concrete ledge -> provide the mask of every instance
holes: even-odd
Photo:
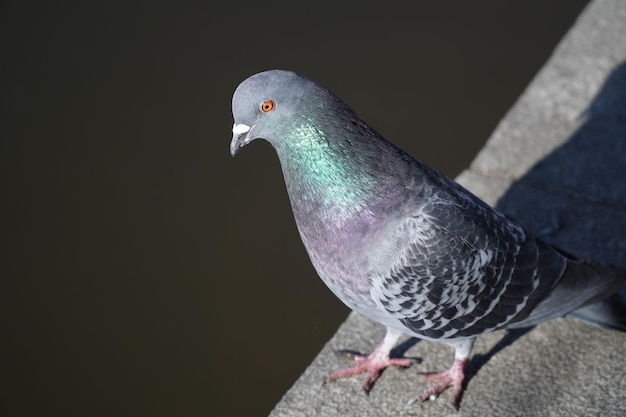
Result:
[[[590,4],[519,100],[499,125],[486,145],[469,168],[457,180],[484,200],[500,208],[552,243],[577,255],[612,262],[626,267],[626,64],[626,3],[615,0],[596,0]],[[406,402],[429,385],[419,380],[418,373],[441,370],[449,366],[453,358],[452,349],[440,344],[407,339],[395,352],[415,359],[416,364],[407,370],[387,369],[368,396],[361,389],[362,377],[358,376],[323,385],[326,375],[347,364],[332,353],[337,349],[352,349],[370,353],[383,336],[384,328],[353,313],[271,413],[271,417],[296,416],[396,416],[414,415],[522,416],[626,416],[626,366],[624,360],[626,334],[597,328],[571,319],[559,319],[544,323],[527,332],[498,332],[478,338],[467,373],[466,387],[459,412],[452,407],[445,392],[437,401],[406,407]]]

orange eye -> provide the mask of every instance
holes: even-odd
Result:
[[[272,100],[266,100],[261,103],[261,110],[266,113],[269,112],[274,109],[275,104],[274,103]]]

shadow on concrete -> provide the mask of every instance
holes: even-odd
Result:
[[[498,202],[497,207],[548,242],[582,258],[601,260],[626,267],[626,62],[616,67],[607,78],[604,84],[585,112],[579,116],[586,120],[569,140],[538,162],[521,178],[512,185]]]
[[[535,327],[525,327],[527,328],[512,329],[507,331],[500,341],[487,352],[483,354],[476,354],[472,356],[465,368],[465,377],[463,381],[463,388],[461,392],[461,396],[459,399],[459,404],[462,402],[463,396],[471,379],[477,374],[481,367],[489,361],[496,354],[512,344]]]
[[[579,257],[604,261],[626,267],[626,63],[622,63],[613,70],[598,93],[585,112],[579,116],[586,120],[568,141],[538,162],[521,178],[512,185],[498,202],[497,208],[506,213],[546,241]],[[509,346],[533,328],[510,330],[488,353],[474,355],[467,366],[463,390],[483,365],[497,353]],[[625,311],[626,289],[605,302],[594,305],[598,309],[619,310],[622,315]]]

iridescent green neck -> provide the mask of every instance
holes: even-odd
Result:
[[[281,161],[283,172],[292,203],[304,209],[308,208],[320,213],[318,209],[323,207],[325,218],[335,223],[343,223],[366,208],[367,198],[375,185],[372,177],[362,170],[362,166],[354,159],[355,155],[349,142],[342,142],[336,138],[329,138],[312,124],[303,124],[292,129],[288,138],[284,138],[275,147]]]

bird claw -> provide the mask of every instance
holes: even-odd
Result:
[[[387,355],[381,355],[378,351],[374,351],[372,354],[368,355],[359,354],[355,352],[347,350],[341,350],[334,352],[339,356],[353,360],[357,365],[333,372],[325,379],[324,383],[328,383],[340,378],[362,373],[367,371],[368,375],[363,384],[363,388],[367,394],[369,393],[374,384],[381,374],[384,369],[391,365],[406,368],[412,366],[412,360],[405,358],[391,358]]]
[[[430,378],[427,377],[423,379],[438,379],[441,381],[434,386],[422,392],[417,398],[418,401],[423,402],[427,400],[431,401],[435,399],[444,391],[451,386],[453,387],[453,402],[457,401],[456,400],[456,395],[457,387],[455,383],[451,377],[447,375],[447,371],[439,377],[435,378],[432,377]]]
[[[422,402],[429,400],[431,401],[436,399],[440,394],[448,388],[452,386],[452,401],[455,406],[458,406],[462,390],[462,384],[464,377],[464,369],[465,361],[457,358],[451,368],[442,372],[426,374],[421,375],[422,379],[439,381],[439,383],[432,387],[424,391],[418,396],[408,401],[407,405],[411,405],[417,401]]]

